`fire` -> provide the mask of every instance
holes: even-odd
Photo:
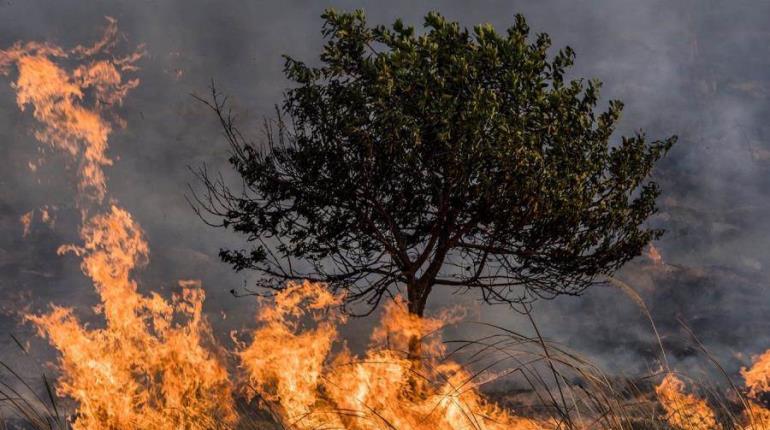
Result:
[[[106,181],[103,168],[113,162],[107,155],[108,139],[116,122],[108,119],[104,114],[107,109],[121,104],[127,93],[138,85],[138,79],[124,80],[120,72],[135,70],[134,64],[141,56],[141,50],[119,59],[97,59],[107,54],[117,39],[117,21],[108,17],[108,26],[102,39],[91,47],[78,46],[68,51],[49,44],[33,42],[23,44],[19,42],[6,50],[0,50],[0,74],[9,75],[14,65],[18,71],[18,79],[12,84],[16,92],[16,100],[21,111],[31,105],[34,117],[41,125],[34,135],[38,140],[66,153],[79,162],[80,180],[78,185],[81,196],[100,203],[106,195]],[[73,58],[83,63],[70,71],[58,63]]]
[[[95,59],[97,55],[107,54],[117,39],[117,22],[110,19],[103,38],[91,47],[80,46],[68,51],[51,45],[38,43],[16,44],[8,50],[0,51],[0,73],[9,74],[14,64],[19,73],[14,85],[20,110],[32,105],[34,117],[42,126],[35,134],[37,139],[64,153],[80,166],[78,191],[84,223],[81,230],[82,246],[67,245],[60,248],[60,253],[71,252],[82,258],[81,269],[93,282],[101,301],[95,312],[104,318],[104,327],[90,329],[80,322],[71,309],[54,306],[50,314],[26,316],[60,353],[57,392],[77,401],[76,418],[72,424],[74,429],[136,428],[147,429],[204,429],[227,428],[235,421],[231,384],[226,368],[214,351],[210,329],[202,310],[204,295],[201,289],[182,282],[183,292],[169,301],[156,294],[145,296],[139,293],[131,272],[147,262],[149,250],[140,228],[126,210],[113,205],[104,213],[88,216],[105,197],[107,190],[103,167],[113,163],[106,155],[109,136],[115,124],[122,124],[117,117],[110,118],[108,108],[120,104],[128,91],[138,85],[138,79],[124,80],[120,72],[131,71],[141,54],[135,53],[123,58]],[[69,71],[61,64],[73,56],[82,63]],[[26,233],[32,219],[32,211],[21,219]],[[41,214],[41,221],[49,223],[52,219],[46,208]]]
[[[130,273],[147,261],[148,248],[140,230],[126,210],[113,206],[110,212],[93,217],[80,233],[85,245],[63,247],[61,251],[70,251],[82,256],[82,271],[91,278],[100,296],[102,305],[96,309],[106,320],[103,328],[89,329],[79,322],[72,309],[56,307],[48,314],[27,316],[60,352],[58,393],[78,401],[77,420],[72,424],[75,429],[132,428],[151,429],[200,429],[223,428],[234,420],[230,383],[226,369],[219,360],[205,345],[211,342],[210,329],[202,313],[204,294],[200,289],[187,289],[169,302],[157,295],[143,296],[137,293],[137,286]]]
[[[662,264],[663,262],[662,256],[659,250],[651,243],[650,243],[647,250],[647,257],[653,264],[658,265]]]
[[[752,399],[748,400],[749,403],[748,410],[744,412],[744,419],[748,424],[745,430],[763,430],[770,429],[770,411],[756,403],[755,399],[765,393],[770,392],[770,350],[768,350],[754,359],[751,368],[741,368],[741,374],[744,379],[748,394]]]
[[[743,416],[743,421],[747,424],[741,430],[766,430],[770,429],[770,410],[767,409],[759,405],[752,401],[749,401],[748,406],[748,410],[744,411]]]
[[[51,211],[51,209],[47,206],[43,206],[40,210],[41,221],[45,224],[50,228],[54,228],[55,220],[55,215]]]
[[[339,304],[342,298],[331,294],[320,285],[307,283],[291,284],[275,298],[274,306],[262,306],[256,321],[261,325],[253,334],[253,340],[238,353],[251,385],[261,398],[267,400],[286,423],[297,429],[338,428],[361,430],[388,428],[447,430],[474,429],[505,429],[528,430],[553,428],[551,423],[517,417],[484,400],[471,382],[475,379],[458,364],[450,360],[442,361],[444,347],[439,338],[427,336],[446,323],[446,316],[440,319],[422,319],[408,313],[402,299],[387,304],[380,325],[373,331],[369,347],[363,357],[356,357],[344,348],[334,355],[333,346],[337,336],[337,325],[346,320],[339,310],[330,308]],[[423,344],[424,362],[418,368],[407,356],[408,343],[415,336],[426,339]]]
[[[749,391],[749,395],[754,396],[767,392],[770,392],[770,350],[768,350],[754,359],[754,361],[751,367],[741,369],[741,374]]]
[[[241,350],[238,354],[251,386],[266,400],[281,407],[283,416],[287,422],[294,422],[309,414],[318,400],[317,388],[321,382],[323,368],[337,334],[336,319],[344,319],[339,315],[334,314],[329,318],[322,318],[329,306],[340,304],[340,298],[324,290],[321,285],[307,283],[299,285],[291,285],[276,298],[275,306],[263,306],[256,319],[262,326],[253,333],[253,342]],[[302,319],[309,319],[314,327],[304,329]],[[304,422],[314,421],[312,417]]]
[[[31,229],[32,220],[34,213],[33,211],[28,211],[21,216],[19,220],[22,226],[22,233],[23,237],[27,237],[30,233]]]
[[[74,429],[226,429],[239,425],[234,407],[235,377],[229,374],[202,310],[204,295],[197,280],[180,280],[181,293],[168,300],[155,293],[142,295],[134,278],[134,271],[148,263],[149,249],[141,229],[129,212],[114,203],[100,210],[108,191],[103,168],[113,163],[107,154],[109,135],[122,121],[111,113],[111,107],[121,104],[127,93],[138,85],[138,79],[124,79],[121,73],[134,70],[140,51],[123,58],[105,58],[117,41],[117,22],[110,18],[104,36],[92,46],[65,50],[49,44],[20,43],[0,52],[0,73],[10,74],[14,65],[19,75],[13,84],[20,110],[32,106],[33,117],[41,124],[35,136],[79,165],[78,203],[84,221],[79,233],[83,244],[61,246],[58,253],[73,253],[81,259],[81,271],[92,281],[101,302],[93,312],[104,321],[94,329],[81,322],[73,309],[54,306],[49,313],[25,315],[59,352],[57,393],[77,402],[72,425]],[[400,298],[386,307],[382,323],[372,334],[370,347],[363,357],[355,357],[338,340],[338,326],[347,320],[338,308],[344,297],[329,293],[322,284],[291,284],[270,303],[261,308],[249,343],[238,343],[235,352],[243,372],[243,393],[264,400],[273,407],[284,424],[297,429],[323,428],[372,429],[384,427],[433,430],[498,429],[530,430],[552,428],[552,423],[519,418],[484,400],[477,390],[477,379],[455,362],[441,359],[445,349],[435,336],[424,342],[425,361],[419,366],[404,353],[412,342],[440,328],[451,316],[425,320],[409,314]],[[28,231],[33,212],[21,218],[24,229]],[[40,215],[43,222],[53,222],[47,210]],[[65,65],[73,59],[77,64],[69,69]]]
[[[550,430],[566,426],[555,419],[525,418],[485,400],[480,391],[482,384],[497,377],[493,372],[477,374],[447,357],[447,350],[438,333],[447,324],[462,317],[454,310],[429,319],[410,315],[401,297],[387,304],[363,354],[351,353],[339,336],[340,326],[348,321],[340,309],[345,298],[316,283],[290,283],[271,300],[262,298],[253,331],[233,335],[236,345],[230,354],[217,344],[203,312],[204,294],[199,280],[179,280],[180,293],[166,299],[156,293],[142,294],[133,274],[149,261],[149,248],[139,224],[108,195],[105,167],[113,163],[107,153],[110,134],[124,123],[112,111],[140,81],[122,76],[134,70],[142,49],[117,59],[110,54],[118,39],[117,22],[110,18],[103,37],[92,45],[67,50],[45,43],[18,43],[0,53],[0,74],[19,73],[13,84],[19,109],[29,109],[40,126],[34,135],[41,142],[63,153],[78,167],[78,207],[82,214],[81,244],[61,246],[58,252],[77,255],[82,271],[92,282],[101,303],[92,310],[100,322],[89,328],[72,309],[53,305],[49,313],[24,316],[59,351],[57,393],[76,402],[71,425],[76,430],[117,429],[239,429],[242,420],[234,408],[236,395],[267,405],[284,427],[299,430],[325,428],[356,430],[392,429],[431,430]],[[683,430],[721,429],[708,402],[684,391],[685,383],[669,372],[655,390],[670,427]],[[770,411],[759,404],[757,397],[770,390],[770,349],[755,360],[751,368],[741,370],[750,397],[743,412],[743,430],[770,429]],[[29,235],[35,210],[20,217],[24,236]],[[40,220],[52,227],[55,217],[47,205],[39,210]],[[651,243],[646,254],[655,265],[664,263],[658,249]],[[420,339],[420,361],[409,354]],[[237,361],[237,373],[230,373],[227,358]],[[578,428],[591,428],[597,421],[585,420]],[[34,174],[39,163],[28,164]]]
[[[685,383],[672,373],[668,373],[656,388],[656,391],[659,401],[666,413],[665,417],[668,423],[674,428],[681,430],[712,430],[721,428],[717,423],[715,415],[710,406],[703,400],[692,394],[685,393]]]
[[[39,212],[39,220],[50,228],[53,229],[56,221],[55,214],[53,211],[57,208],[54,206],[50,207],[46,205],[36,210],[31,210],[23,214],[19,219],[19,221],[22,226],[22,237],[26,238],[32,230],[32,225],[35,218],[35,212]]]

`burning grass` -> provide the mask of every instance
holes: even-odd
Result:
[[[703,397],[710,393],[677,374],[662,372],[652,390],[624,381],[611,381],[585,359],[545,340],[491,327],[489,336],[473,340],[445,340],[439,334],[449,325],[472,323],[456,321],[453,311],[432,319],[415,319],[398,299],[387,306],[364,354],[356,355],[346,349],[337,332],[346,319],[339,309],[341,297],[330,294],[321,284],[290,284],[272,299],[262,299],[254,330],[234,335],[237,340],[230,355],[220,354],[199,309],[203,296],[191,290],[169,302],[155,295],[144,297],[133,288],[121,288],[120,302],[130,304],[119,312],[109,312],[107,302],[99,311],[105,318],[104,328],[90,329],[81,326],[69,310],[54,308],[49,314],[29,317],[61,352],[56,395],[46,381],[47,395],[38,397],[29,385],[23,393],[6,383],[0,391],[18,415],[35,428],[114,429],[319,429],[506,429],[529,430],[564,429],[736,429],[749,430],[770,429],[770,412],[758,398],[765,391],[749,376],[734,398]],[[521,388],[518,408],[501,407],[481,394],[485,385],[502,381]],[[423,356],[419,364],[408,358],[408,341],[416,332],[423,340]],[[762,356],[743,374],[765,379]],[[69,409],[56,402],[57,395],[73,400]],[[118,247],[121,257],[133,255]],[[104,253],[117,250],[97,247]]]
[[[141,229],[129,213],[112,200],[106,208],[107,179],[102,169],[112,163],[107,154],[110,133],[124,123],[111,112],[140,81],[123,77],[141,56],[141,49],[121,58],[110,54],[117,42],[117,24],[110,18],[104,37],[91,46],[66,50],[46,43],[18,43],[0,53],[0,74],[18,73],[14,86],[20,110],[30,107],[40,125],[36,138],[67,155],[79,171],[78,204],[82,217],[81,244],[59,248],[80,257],[83,274],[90,278],[101,302],[93,311],[103,320],[97,328],[84,325],[74,310],[53,305],[49,312],[25,316],[58,352],[58,379],[52,384],[44,378],[40,391],[29,384],[9,367],[2,364],[6,378],[0,378],[0,412],[7,414],[0,427],[51,429],[334,429],[485,430],[614,429],[770,429],[770,413],[761,400],[770,385],[770,352],[758,357],[753,366],[742,371],[747,388],[733,390],[734,398],[716,401],[665,368],[652,390],[628,381],[612,381],[586,359],[541,337],[533,321],[534,337],[466,320],[455,309],[425,320],[409,314],[398,297],[387,305],[364,353],[355,354],[346,348],[338,329],[348,321],[339,306],[344,298],[329,292],[324,286],[307,282],[290,284],[272,299],[261,299],[254,330],[234,334],[231,349],[217,344],[202,310],[204,294],[194,282],[179,282],[183,292],[169,299],[156,294],[140,294],[133,272],[147,262],[149,250]],[[503,407],[481,393],[491,384],[519,388],[515,406]],[[474,324],[488,334],[476,339],[443,339],[444,328],[458,324]],[[408,355],[413,338],[421,339],[421,359]],[[645,310],[642,300],[626,284],[618,285]],[[30,211],[21,221],[25,233],[35,219]],[[657,264],[664,264],[653,246],[649,257]]]

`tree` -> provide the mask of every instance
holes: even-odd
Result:
[[[421,34],[397,20],[392,26],[368,26],[363,12],[341,13],[329,9],[322,15],[325,43],[318,67],[285,56],[285,74],[292,83],[274,119],[265,123],[265,141],[252,143],[238,130],[224,99],[213,89],[213,100],[206,101],[217,113],[232,150],[229,161],[244,183],[235,191],[203,167],[198,173],[207,191],[194,196],[194,207],[209,223],[242,233],[253,246],[250,250],[224,249],[219,255],[237,270],[252,269],[264,274],[259,286],[280,289],[286,280],[309,279],[326,283],[333,290],[346,290],[349,302],[365,302],[369,312],[398,289],[405,289],[409,311],[421,316],[432,289],[443,286],[478,291],[487,303],[522,304],[539,297],[580,293],[632,258],[663,231],[644,226],[656,209],[657,185],[648,178],[655,163],[670,149],[677,137],[648,143],[642,132],[610,142],[623,105],[611,100],[606,111],[596,113],[600,81],[564,78],[576,55],[569,46],[549,56],[550,38],[542,33],[532,38],[524,18],[519,15],[505,34],[499,34],[489,25],[479,25],[470,31],[436,13],[428,13]]]

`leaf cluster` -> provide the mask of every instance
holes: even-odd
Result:
[[[398,21],[390,26],[368,26],[363,12],[341,13],[329,9],[322,15],[325,43],[318,67],[286,56],[284,73],[294,85],[287,91],[276,120],[266,124],[267,143],[251,143],[241,136],[215,92],[211,106],[217,111],[233,150],[230,162],[243,181],[243,191],[237,194],[203,174],[209,193],[202,205],[221,220],[221,225],[242,233],[256,246],[249,250],[222,250],[221,257],[238,269],[254,269],[274,280],[308,277],[351,292],[351,300],[364,299],[373,307],[396,287],[405,286],[418,314],[434,285],[478,289],[489,303],[519,303],[537,296],[580,293],[600,275],[610,273],[641,252],[644,246],[663,232],[643,226],[655,210],[659,187],[648,178],[656,162],[668,151],[677,138],[648,142],[643,132],[611,142],[624,104],[613,99],[604,111],[597,111],[600,82],[565,78],[576,54],[568,47],[551,54],[551,41],[546,33],[533,35],[521,14],[503,35],[487,24],[468,30],[436,13],[428,13],[421,32]]]

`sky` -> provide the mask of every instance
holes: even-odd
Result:
[[[142,291],[174,292],[177,279],[200,279],[207,294],[206,310],[219,332],[252,325],[255,303],[251,298],[234,298],[229,291],[249,283],[254,274],[236,273],[216,258],[219,248],[244,246],[240,237],[204,225],[185,200],[188,185],[197,187],[189,168],[206,164],[210,169],[226,171],[227,147],[214,116],[191,95],[207,95],[212,81],[230,98],[242,129],[259,139],[258,126],[264,116],[270,116],[288,84],[282,75],[283,54],[313,63],[319,61],[321,14],[324,8],[364,9],[372,24],[388,24],[399,18],[420,28],[424,14],[433,9],[466,26],[489,22],[501,31],[512,24],[516,13],[524,14],[534,32],[549,32],[556,47],[570,45],[578,55],[571,76],[601,79],[603,101],[620,98],[626,107],[616,139],[642,128],[652,140],[676,134],[681,139],[652,175],[663,186],[659,214],[651,221],[668,231],[657,245],[665,264],[655,265],[642,255],[617,274],[643,296],[674,366],[689,369],[709,369],[683,324],[732,372],[748,364],[751,356],[770,348],[770,288],[770,141],[770,54],[770,3],[761,1],[555,0],[525,1],[345,1],[335,2],[195,0],[76,1],[0,0],[0,50],[20,41],[48,41],[67,48],[97,40],[109,17],[117,19],[125,52],[143,44],[146,53],[134,75],[141,81],[118,110],[127,125],[112,136],[109,152],[116,162],[106,169],[111,195],[130,211],[145,230],[151,249],[149,265],[138,275]],[[76,174],[53,156],[33,176],[27,163],[38,158],[41,146],[31,134],[35,124],[29,112],[19,112],[9,76],[0,80],[0,359],[20,361],[11,333],[35,349],[35,366],[51,359],[52,353],[18,317],[19,310],[39,311],[54,303],[87,311],[98,299],[74,256],[57,256],[58,245],[77,242],[78,215],[73,202]],[[543,334],[584,354],[611,371],[632,373],[656,367],[657,348],[649,323],[633,300],[614,287],[598,286],[581,297],[563,297],[535,304],[535,318]],[[472,309],[475,317],[517,330],[532,331],[525,318],[505,307],[480,307],[473,297],[440,290],[431,297],[428,308],[435,310],[459,302]],[[53,228],[37,221],[23,238],[20,216],[46,205],[56,214]],[[364,342],[372,320],[352,321],[345,330],[353,344]]]

